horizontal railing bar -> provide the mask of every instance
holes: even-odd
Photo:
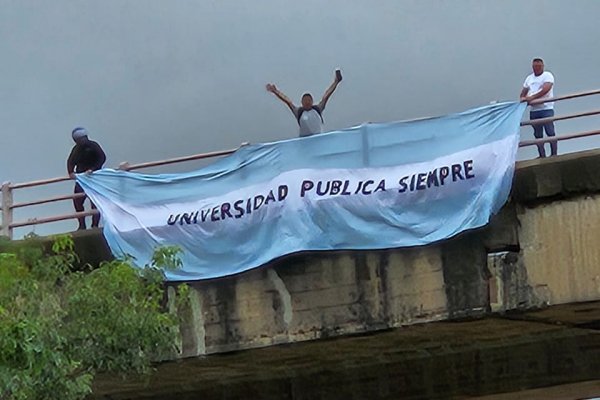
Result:
[[[546,103],[549,102],[553,102],[570,99],[581,97],[589,96],[597,94],[600,94],[600,89],[595,90],[582,92],[579,92],[567,95],[555,97],[548,99],[537,99],[530,102],[529,104],[533,105]]]
[[[152,167],[165,165],[182,162],[189,161],[204,159],[227,155],[234,153],[238,148],[234,149],[226,150],[198,154],[157,161],[141,163],[137,164],[125,165],[122,169],[128,170],[132,170]]]
[[[584,112],[580,113],[570,114],[554,117],[542,118],[533,120],[529,120],[521,122],[521,126],[533,125],[537,125],[544,124],[548,122],[570,119],[587,116],[596,115],[600,114],[600,110],[595,110],[593,111]]]
[[[66,177],[60,177],[34,181],[27,182],[15,184],[11,184],[10,187],[12,189],[17,189],[31,187],[44,185],[54,183],[71,180],[74,179],[68,176],[64,176]]]
[[[231,154],[240,148],[239,148],[198,154],[156,161],[140,163],[131,165],[124,163],[121,169],[128,170],[132,170],[164,165],[188,161],[204,159],[222,156]],[[74,179],[66,175],[66,177],[60,177],[34,181],[14,184],[9,185],[11,189],[18,189],[39,186],[66,181]],[[249,144],[247,143],[243,143],[240,147]]]
[[[22,222],[18,222],[10,224],[10,228],[15,228],[34,225],[38,225],[65,220],[88,216],[95,215],[100,212],[96,210],[91,210],[89,211],[79,212],[70,214],[36,219],[32,219],[28,221]]]
[[[86,193],[77,193],[73,194],[44,199],[34,201],[18,203],[12,205],[12,209],[30,206],[54,202],[79,198],[86,197]]]
[[[590,131],[578,133],[557,136],[540,139],[526,140],[520,142],[518,147],[523,147],[528,146],[550,142],[555,142],[573,139],[578,138],[600,135],[600,130],[593,130],[595,131]]]

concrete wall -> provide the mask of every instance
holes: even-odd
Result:
[[[490,282],[491,308],[498,311],[595,300],[600,299],[600,151],[593,150],[554,158],[522,162],[518,166],[513,189],[513,201],[505,207],[504,215],[514,215],[514,221],[503,217],[494,232],[503,232],[501,239],[494,239],[498,249],[511,251],[490,256],[489,268],[492,275]],[[516,239],[517,246],[500,246]]]
[[[271,265],[230,278],[190,283],[190,302],[179,311],[185,322],[181,326],[183,349],[183,356],[188,356],[300,341],[389,328],[410,324],[441,320],[453,315],[479,315],[485,312],[488,298],[485,272],[478,270],[486,256],[484,245],[467,236],[447,244],[418,248],[370,252],[351,252],[304,254],[292,256]]]
[[[550,304],[559,304],[600,299],[600,194],[591,196],[584,196],[543,205],[527,210],[520,217],[521,256],[534,290]]]

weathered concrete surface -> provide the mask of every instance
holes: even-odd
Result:
[[[519,232],[522,262],[526,267],[530,283],[549,304],[557,304],[600,299],[600,195],[586,195],[541,205],[534,208],[526,208],[519,214],[520,228]]]
[[[76,251],[79,257],[79,263],[74,267],[79,268],[86,264],[95,266],[104,261],[110,260],[113,258],[109,247],[99,229],[91,229],[87,230],[72,232],[71,236],[73,239]],[[34,237],[24,240],[15,241],[3,240],[0,236],[0,252],[17,252],[25,246],[31,245],[41,247],[45,252],[50,253],[52,245],[54,241],[53,236],[45,237]]]
[[[484,231],[486,246],[490,252],[508,250],[510,253],[494,256],[488,265],[492,276],[490,282],[490,303],[492,310],[501,311],[519,308],[533,308],[551,304],[559,304],[600,299],[600,149],[550,158],[518,162],[513,189],[512,200]]]
[[[470,278],[451,286],[457,293],[450,294],[450,302],[444,275],[444,263],[458,262],[456,257],[446,255],[447,251],[440,246],[424,248],[370,252],[360,254],[344,252],[325,254],[296,255],[273,265],[225,279],[190,283],[192,300],[188,308],[180,311],[187,322],[182,325],[183,355],[189,356],[328,337],[446,319],[452,310],[460,310],[463,314],[477,313],[487,301],[487,293],[462,295],[458,291],[469,286]],[[486,254],[481,246],[477,254]],[[469,254],[472,250],[463,249],[463,254]]]
[[[557,305],[546,308],[528,312],[510,312],[503,315],[508,318],[514,318],[531,321],[540,322],[548,324],[565,325],[582,328],[589,328],[600,332],[600,301],[588,302]]]
[[[441,322],[411,326],[368,335],[307,342],[181,360],[160,365],[155,375],[148,382],[124,381],[105,376],[96,380],[94,392],[96,399],[124,400],[129,399],[217,399],[221,400],[244,399],[325,399],[329,400],[374,399],[427,399],[482,395],[600,378],[600,331],[581,328],[590,325],[600,314],[600,302],[579,305],[552,307],[540,312],[512,314],[507,318],[491,318],[460,322]]]
[[[488,268],[490,272],[489,286],[490,298],[489,297],[491,312],[502,312],[512,310],[520,310],[543,307],[549,304],[547,286],[533,287],[529,277],[528,272],[518,252],[504,252],[488,256]]]
[[[492,277],[490,281],[490,301],[492,309],[497,311],[594,300],[600,299],[600,195],[591,194],[540,204],[534,207],[522,207],[518,213],[518,231],[520,251],[507,252],[491,256],[488,265]]]
[[[476,231],[480,233],[485,247],[488,253],[492,253],[504,251],[519,251],[518,219],[517,214],[517,206],[513,201],[509,201],[497,214],[492,216],[487,226]]]
[[[551,400],[596,399],[600,399],[600,380],[589,381],[570,384],[558,385],[546,388],[534,389],[516,392],[474,397],[472,396],[458,397],[457,400],[512,400],[535,399]]]
[[[448,314],[450,318],[470,316],[478,314],[482,315],[489,312],[489,291],[487,283],[490,277],[487,267],[487,253],[481,235],[477,232],[463,234],[442,243],[442,254],[444,278],[444,285],[446,289]]]
[[[583,194],[596,193],[600,192],[600,149],[572,153],[555,157],[523,161],[518,163],[513,184],[513,198],[518,204],[533,205],[558,199],[571,197]]]

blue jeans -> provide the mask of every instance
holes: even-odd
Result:
[[[543,131],[545,130],[547,137],[555,137],[554,121],[544,123],[532,125],[534,132],[534,136],[537,140],[543,138]],[[549,118],[554,116],[554,110],[550,109],[543,109],[545,110],[530,111],[530,120],[540,119],[545,118]],[[542,157],[546,157],[544,146],[544,142],[540,144],[537,144],[539,156]],[[554,142],[550,142],[551,154],[553,156],[557,155],[557,141],[552,141]]]

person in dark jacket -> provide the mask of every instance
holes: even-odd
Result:
[[[100,145],[96,141],[89,140],[87,129],[78,127],[72,130],[72,137],[76,144],[72,149],[67,161],[67,171],[70,177],[74,178],[76,173],[89,173],[101,169],[106,160],[106,156]],[[88,197],[84,196],[73,199],[74,208],[78,212],[84,211],[84,201]],[[92,215],[92,227],[98,227],[100,219],[100,214]],[[85,217],[78,217],[79,225],[78,231],[86,229]],[[74,194],[84,193],[82,187],[76,182],[74,189]],[[92,209],[96,209],[96,206],[90,201]]]

